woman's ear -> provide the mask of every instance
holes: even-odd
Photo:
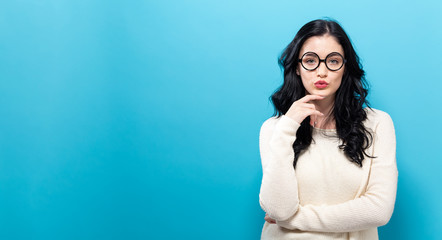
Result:
[[[299,71],[299,67],[297,65],[296,70],[295,72],[297,73],[295,74],[299,76],[300,75]]]

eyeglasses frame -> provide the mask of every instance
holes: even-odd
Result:
[[[345,64],[347,61],[341,54],[337,52],[333,52],[328,54],[325,59],[320,59],[319,55],[314,52],[306,52],[306,54],[305,52],[299,60],[298,58],[298,62],[300,62],[302,67],[306,70],[309,71],[313,71],[317,69],[320,65],[323,61],[328,70],[333,71],[337,71],[341,69]],[[302,63],[302,61],[303,57],[307,54],[312,54],[316,55],[319,60],[319,62],[317,66],[313,69],[307,69]],[[326,59],[333,54],[338,54],[343,59],[343,63],[339,68],[334,70],[330,69],[326,62]]]

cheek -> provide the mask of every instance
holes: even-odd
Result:
[[[303,82],[304,82],[315,81],[313,80],[317,77],[316,76],[314,72],[310,72],[302,71],[300,75],[301,78]]]
[[[343,78],[343,74],[340,76],[339,77],[337,80],[338,85],[339,87],[342,83]]]
[[[342,71],[341,73],[337,73],[334,75],[329,77],[332,77],[332,81],[336,87],[339,87],[341,84],[343,79],[343,75],[344,75]]]
[[[305,88],[309,86],[308,82],[309,82],[307,77],[303,75],[299,76],[301,77],[301,80],[304,87]]]
[[[316,74],[313,72],[308,72],[302,71],[300,76],[304,87],[307,91],[308,90],[313,88],[313,84],[316,79]]]

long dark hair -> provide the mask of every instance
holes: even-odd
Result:
[[[285,49],[278,60],[279,66],[284,70],[284,80],[283,84],[270,98],[275,108],[274,116],[279,117],[287,112],[292,103],[305,96],[306,91],[303,85],[300,77],[296,72],[300,50],[306,40],[311,37],[316,36],[322,36],[327,34],[335,37],[343,48],[346,60],[347,60],[341,84],[335,95],[335,102],[331,114],[335,118],[337,135],[341,139],[342,143],[338,148],[342,149],[351,162],[355,163],[361,167],[364,156],[373,157],[365,153],[372,143],[373,136],[364,126],[363,121],[367,119],[367,114],[364,109],[364,105],[370,109],[369,103],[366,99],[368,92],[368,88],[363,69],[359,59],[353,47],[349,38],[343,29],[336,21],[319,19],[310,22],[304,25],[298,32],[290,44]],[[300,154],[305,149],[312,143],[312,128],[310,124],[310,117],[306,117],[301,124],[296,134],[296,139],[293,145],[295,155],[293,165],[295,167]]]

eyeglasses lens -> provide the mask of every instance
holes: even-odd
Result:
[[[337,54],[330,54],[326,59],[326,63],[327,67],[331,70],[337,70],[341,68],[344,62],[344,60],[341,55]]]
[[[316,54],[310,53],[306,53],[302,58],[301,62],[304,68],[308,70],[313,70],[317,68],[319,64],[320,63],[319,58]]]

